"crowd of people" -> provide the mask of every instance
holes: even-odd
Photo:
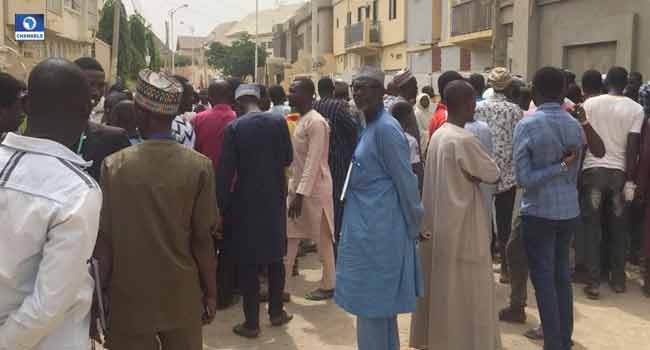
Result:
[[[109,349],[202,349],[202,326],[213,322],[218,310],[233,306],[242,298],[244,321],[233,328],[235,334],[249,339],[260,336],[260,303],[268,302],[269,322],[279,328],[294,319],[286,310],[301,256],[317,250],[323,268],[319,287],[304,295],[308,301],[332,300],[356,318],[359,350],[396,350],[400,348],[397,314],[413,313],[409,343],[415,349],[500,350],[499,321],[526,323],[527,279],[534,285],[541,325],[525,334],[544,341],[544,350],[568,350],[572,347],[573,317],[572,282],[584,283],[585,296],[598,300],[603,280],[618,294],[627,291],[626,262],[644,266],[643,292],[650,298],[650,131],[650,87],[640,75],[615,66],[606,73],[586,71],[579,85],[574,74],[550,66],[540,69],[529,83],[498,66],[486,75],[444,72],[438,80],[438,96],[430,85],[419,89],[416,77],[408,70],[401,71],[387,84],[383,71],[361,66],[350,84],[324,76],[316,84],[308,78],[296,78],[288,89],[243,83],[236,79],[212,81],[207,89],[196,91],[186,78],[145,70],[139,72],[135,90],[130,91],[120,82],[108,88],[102,66],[87,56],[74,62],[49,58],[33,68],[27,84],[0,72],[0,288],[0,349],[89,349],[97,340]],[[500,266],[498,282],[511,285],[510,304],[497,311],[493,270],[495,260]]]

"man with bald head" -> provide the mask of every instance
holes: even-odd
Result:
[[[27,108],[30,120],[24,137],[10,132],[0,147],[0,220],[2,227],[0,231],[0,349],[71,350],[90,349],[89,330],[90,320],[89,313],[94,285],[86,261],[91,257],[97,236],[102,195],[97,183],[82,170],[90,165],[72,150],[87,124],[91,107],[88,82],[79,68],[71,62],[61,59],[48,59],[34,67],[29,78],[29,92]]]
[[[192,124],[196,136],[195,149],[211,159],[215,171],[218,169],[222,153],[225,129],[237,116],[231,105],[234,101],[233,90],[230,83],[224,80],[212,81],[208,89],[208,95],[212,108],[202,112],[192,119]],[[233,291],[235,283],[235,270],[233,259],[222,242],[217,242],[218,254],[217,288],[218,296],[218,307],[222,309],[233,305],[235,301]]]
[[[465,124],[473,120],[475,105],[474,87],[462,80],[450,82],[443,92],[448,110],[447,122],[440,127],[430,140],[426,165],[423,198],[425,213],[422,230],[431,234],[432,239],[423,242],[418,246],[424,272],[425,288],[424,298],[419,299],[411,328],[411,348],[424,349],[489,350],[500,349],[500,336],[498,331],[490,249],[490,221],[485,201],[477,200],[482,194],[479,183],[495,183],[499,177],[499,169],[477,138],[471,132],[464,129]]]
[[[224,135],[224,131],[227,125],[236,118],[236,114],[230,106],[233,102],[232,89],[230,85],[227,81],[222,80],[212,82],[208,89],[208,95],[212,108],[198,114],[192,121],[196,137],[195,149],[211,159],[216,170],[219,165]]]

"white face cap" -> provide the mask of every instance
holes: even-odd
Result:
[[[251,96],[255,97],[259,100],[261,98],[261,94],[258,86],[251,84],[241,84],[237,89],[235,94],[235,98],[238,99],[243,96]]]

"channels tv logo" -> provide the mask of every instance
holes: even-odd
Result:
[[[44,40],[45,35],[45,19],[43,14],[15,14],[15,40],[20,41],[40,41]]]

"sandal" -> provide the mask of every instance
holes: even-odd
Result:
[[[334,297],[334,290],[325,290],[320,288],[318,289],[313,291],[306,294],[305,298],[308,300],[313,301],[321,301],[331,299]]]

